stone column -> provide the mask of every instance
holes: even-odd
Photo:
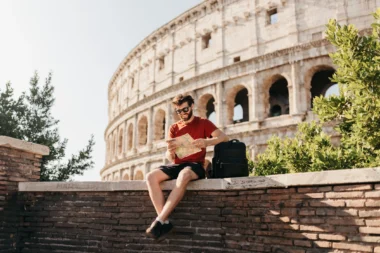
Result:
[[[134,154],[138,153],[137,152],[137,147],[138,145],[137,143],[138,139],[137,141],[138,136],[137,135],[138,129],[137,114],[135,114],[134,119],[134,125],[133,138],[133,142],[132,149]]]
[[[249,104],[251,109],[250,112],[250,121],[254,123],[253,124],[259,124],[260,120],[261,122],[260,115],[261,107],[265,106],[264,105],[262,99],[259,98],[259,89],[258,85],[259,85],[257,80],[256,73],[253,73],[251,77],[251,89],[252,91],[250,104]],[[258,129],[258,125],[257,126]]]
[[[18,231],[20,224],[20,212],[24,210],[23,205],[19,203],[18,196],[18,184],[21,182],[32,182],[40,180],[40,169],[42,156],[49,154],[49,148],[45,146],[31,143],[4,136],[0,136],[0,231],[3,231],[0,234],[1,248],[8,252],[20,252],[18,243],[19,239]]]
[[[147,138],[147,145],[150,151],[151,147],[152,149],[153,135],[153,130],[154,126],[153,119],[153,107],[150,107],[148,110],[148,121]]]
[[[224,125],[223,116],[227,113],[223,111],[223,82],[219,82],[215,84],[216,92],[215,102],[214,103],[216,115],[216,124],[219,129],[223,130],[224,129]]]
[[[300,65],[296,62],[292,62],[291,64],[290,62],[291,68],[291,85],[288,84],[289,92],[289,98],[292,98],[289,100],[290,110],[290,114],[291,114],[293,118],[298,118],[302,116],[303,115],[302,110],[301,97],[300,97],[302,85],[300,82],[300,77],[299,79],[298,73],[300,73],[299,66]]]
[[[124,123],[123,139],[123,141],[122,146],[123,148],[122,153],[123,151],[123,155],[124,159],[126,157],[127,149],[127,133],[128,135],[127,130],[127,121],[124,121],[123,125]]]

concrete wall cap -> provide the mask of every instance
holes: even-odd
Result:
[[[35,154],[40,155],[48,155],[50,151],[48,147],[43,145],[36,144],[13,138],[6,136],[0,136],[0,147],[9,147],[14,149],[21,150],[26,152]]]
[[[326,185],[351,184],[380,182],[380,167],[375,168],[369,168],[325,171],[266,176],[234,178],[214,179],[209,179],[199,180],[192,182],[188,185],[188,190],[241,190],[271,188],[284,188],[301,186]],[[19,182],[19,191],[24,192],[43,192],[47,191],[52,192],[91,191],[147,191],[146,181],[130,181],[108,182],[97,181],[99,182]],[[175,180],[162,182],[162,190],[171,190],[175,185]]]

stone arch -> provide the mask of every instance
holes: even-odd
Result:
[[[166,120],[165,111],[161,109],[159,109],[156,113],[154,120],[154,139],[155,141],[164,139],[165,137],[165,128]]]
[[[244,121],[249,121],[249,99],[248,97],[249,91],[247,87],[243,85],[237,85],[233,87],[227,92],[226,98],[227,108],[227,119],[228,124],[246,122]],[[236,112],[240,110],[241,112],[241,117],[237,118]]]
[[[123,151],[123,142],[124,136],[123,132],[124,134],[124,130],[123,128],[119,130],[118,145],[118,155],[121,155]]]
[[[146,116],[142,116],[139,121],[138,124],[138,144],[141,146],[146,145],[147,143],[148,125],[148,121]]]
[[[129,174],[125,173],[127,174],[124,175],[122,180],[128,181],[129,180],[130,180]]]
[[[311,110],[313,106],[313,99],[319,95],[325,96],[326,91],[332,86],[336,83],[331,82],[330,78],[332,77],[335,72],[335,68],[329,65],[324,64],[322,65],[318,65],[313,67],[307,71],[305,78],[306,96],[307,106],[307,110]]]
[[[215,98],[210,94],[203,94],[199,99],[197,103],[197,108],[198,114],[200,117],[207,118],[209,119],[211,114],[214,112],[215,112],[215,105],[214,107]]]
[[[289,114],[290,109],[289,104],[289,97],[288,82],[287,78],[280,74],[276,74],[265,81],[265,86],[267,90],[264,94],[265,104],[265,115],[268,115],[268,117],[272,117],[279,116],[285,114]]]
[[[133,125],[131,122],[128,127],[128,131],[127,135],[128,133],[127,142],[128,140],[127,146],[127,150],[130,151],[132,149],[133,145]]]
[[[134,179],[132,180],[144,180],[144,175],[142,171],[140,170],[136,171],[136,172],[134,176]]]

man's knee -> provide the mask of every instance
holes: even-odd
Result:
[[[162,182],[163,181],[167,180],[168,176],[161,171],[162,170],[156,169],[150,172],[146,175],[146,180],[147,184],[151,185],[154,184],[158,184]]]
[[[194,173],[191,169],[190,167],[185,167],[179,174],[179,175],[177,179],[177,184],[186,184],[192,180],[194,179]]]

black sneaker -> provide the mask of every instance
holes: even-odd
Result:
[[[147,236],[156,240],[161,236],[162,230],[163,225],[158,221],[156,219],[147,230],[146,228],[146,234]]]
[[[173,228],[173,224],[169,221],[168,223],[164,223],[161,227],[161,234],[157,240],[160,241],[161,241],[167,238],[168,235],[172,232]]]

